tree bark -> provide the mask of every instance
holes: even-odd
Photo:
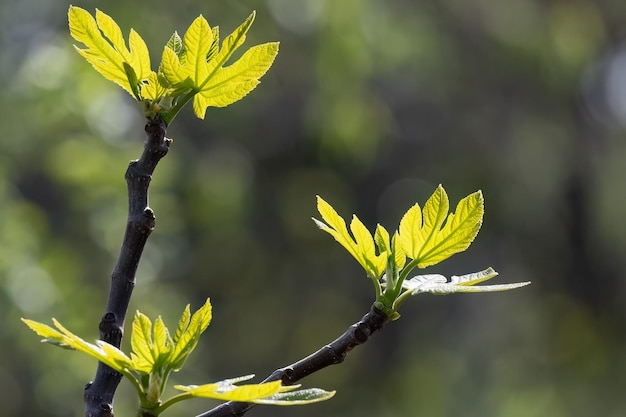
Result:
[[[303,378],[328,366],[341,363],[352,349],[368,341],[371,335],[382,329],[389,319],[382,311],[373,306],[367,314],[358,322],[349,327],[344,333],[332,342],[310,355],[290,365],[276,370],[262,382],[281,380],[283,385],[293,385]],[[254,406],[254,404],[237,402],[226,402],[196,417],[241,417]]]
[[[125,175],[128,190],[129,208],[126,230],[118,259],[111,276],[110,290],[105,312],[99,324],[100,339],[119,348],[122,340],[125,317],[134,286],[136,272],[146,241],[155,227],[155,216],[148,204],[148,191],[152,175],[159,162],[167,153],[172,140],[165,138],[167,125],[162,119],[147,122],[145,129],[147,138],[144,144],[144,150],[139,160],[131,161]],[[113,417],[113,398],[117,387],[123,376],[104,364],[99,363],[94,381],[88,383],[84,389],[85,417]]]

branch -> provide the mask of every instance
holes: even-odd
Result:
[[[167,124],[161,120],[147,122],[145,128],[147,138],[144,144],[144,150],[139,160],[131,161],[125,175],[128,189],[129,211],[126,229],[118,260],[112,273],[109,295],[105,313],[99,324],[100,339],[120,348],[125,318],[130,299],[135,283],[135,275],[145,244],[155,225],[155,217],[153,211],[148,206],[148,191],[152,174],[159,162],[167,153],[172,140],[165,138]],[[99,363],[94,381],[87,384],[84,391],[85,417],[113,417],[113,398],[117,387],[123,376],[104,364]]]
[[[349,327],[344,333],[332,342],[305,358],[285,367],[276,370],[262,382],[281,380],[283,385],[292,385],[301,379],[330,365],[342,363],[349,352],[355,347],[368,341],[370,336],[381,329],[389,319],[382,311],[373,306],[367,314],[358,322]],[[254,406],[254,404],[237,402],[226,402],[196,417],[241,417]]]

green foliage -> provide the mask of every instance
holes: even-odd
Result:
[[[252,402],[274,405],[299,405],[313,403],[331,398],[335,393],[318,389],[295,390],[300,386],[283,387],[280,381],[236,386],[236,383],[251,379],[255,375],[251,375],[198,386],[175,386],[181,393],[163,401],[161,397],[164,391],[170,373],[179,371],[188,357],[196,346],[199,338],[211,322],[212,308],[208,298],[204,305],[192,315],[187,304],[172,337],[160,316],[153,322],[141,312],[136,313],[132,326],[130,357],[119,349],[105,342],[99,340],[94,344],[88,343],[62,326],[57,320],[52,319],[56,329],[47,325],[27,319],[21,320],[41,337],[44,341],[63,348],[81,351],[123,374],[134,386],[140,399],[141,413],[157,416],[176,402],[195,397],[209,398],[227,401]]]
[[[131,28],[128,47],[116,22],[109,16],[96,8],[95,18],[82,8],[70,6],[68,14],[70,33],[75,40],[85,45],[84,49],[76,47],[77,51],[105,78],[116,83],[142,104],[146,117],[150,119],[161,118],[169,124],[183,106],[192,99],[194,111],[197,117],[204,119],[207,107],[224,107],[243,98],[259,84],[259,80],[271,66],[278,52],[278,42],[271,42],[251,47],[234,63],[226,65],[234,53],[244,42],[255,17],[254,12],[220,44],[218,27],[211,28],[205,18],[201,15],[195,19],[182,38],[175,31],[163,50],[162,59],[157,72],[151,70],[149,53],[144,40]]]
[[[530,284],[530,282],[525,282],[509,284],[478,286],[474,286],[477,284],[495,277],[499,274],[491,267],[485,270],[460,276],[452,276],[449,283],[443,275],[435,274],[419,275],[403,281],[402,287],[413,295],[425,292],[444,295],[459,292],[495,292],[518,288]]]
[[[324,222],[312,218],[318,227],[332,236],[359,262],[375,285],[377,306],[387,313],[391,319],[399,318],[398,309],[408,296],[424,292],[439,294],[448,294],[456,292],[479,292],[500,291],[517,288],[528,284],[530,282],[491,286],[471,287],[474,285],[494,277],[498,274],[491,268],[481,272],[452,278],[449,284],[442,275],[422,275],[406,280],[409,274],[415,267],[422,268],[434,265],[468,248],[480,229],[484,213],[484,201],[481,191],[474,192],[458,202],[455,213],[449,213],[449,199],[443,187],[440,184],[424,205],[423,210],[417,203],[405,213],[400,222],[399,231],[395,231],[391,239],[388,231],[381,225],[377,225],[374,237],[354,214],[348,232],[345,220],[328,203],[318,196],[318,210]],[[411,262],[406,263],[407,257]]]

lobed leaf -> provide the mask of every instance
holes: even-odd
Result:
[[[248,384],[239,386],[233,385],[239,382],[250,379],[255,375],[249,375],[242,377],[228,379],[214,383],[197,386],[193,385],[187,386],[177,385],[173,388],[183,391],[195,397],[212,398],[227,401],[252,402],[255,400],[271,396],[280,392],[281,388],[281,382],[279,381],[257,384]]]
[[[359,219],[354,215],[351,222],[350,227],[352,235],[349,233],[344,219],[339,216],[332,206],[325,201],[319,196],[317,196],[317,203],[318,211],[325,223],[313,218],[313,220],[320,229],[328,233],[350,253],[359,263],[365,270],[369,277],[375,279],[381,276],[385,270],[387,259],[384,253],[376,255],[375,251],[374,240],[371,234]]]
[[[188,327],[191,319],[190,306],[191,305],[187,304],[180,319],[176,330],[173,339],[173,343],[178,343],[181,337]]]
[[[211,312],[212,308],[208,298],[204,305],[193,314],[190,319],[188,325],[181,329],[181,324],[186,313],[184,313],[175,335],[175,343],[169,359],[169,365],[173,371],[179,370],[183,365],[189,355],[197,345],[200,336],[207,328],[211,320],[212,314]]]
[[[178,33],[175,31],[168,41],[166,45],[166,47],[167,47],[173,50],[176,54],[176,55],[180,57],[184,50],[183,46],[183,42]]]
[[[144,82],[141,89],[141,96],[145,99],[147,99],[157,103],[167,92],[167,89],[159,79],[159,77],[156,72],[152,71]]]
[[[128,371],[133,368],[131,359],[126,356],[121,350],[105,342],[98,340],[95,345],[85,341],[62,326],[56,319],[52,319],[56,329],[42,323],[22,318],[21,320],[38,335],[44,338],[43,342],[50,342],[58,346],[77,350],[87,354],[95,358],[99,361],[127,376],[131,376]]]
[[[259,79],[266,73],[271,66],[278,52],[278,43],[274,42],[255,46],[246,51],[241,58],[231,65],[218,71],[206,82],[197,96],[194,104],[197,108],[196,114],[201,111],[203,119],[207,106],[224,107],[243,98],[249,93],[260,83]]]
[[[107,79],[117,84],[140,101],[136,81],[146,80],[150,74],[150,61],[148,49],[142,37],[131,28],[129,39],[130,49],[126,46],[121,30],[115,21],[109,16],[97,9],[94,17],[84,9],[71,5],[68,12],[69,27],[71,36],[77,41],[84,44],[86,48],[75,47],[79,54],[85,58],[96,70]],[[132,72],[125,68],[125,64],[132,68]],[[134,73],[134,78],[129,75]]]
[[[422,268],[436,264],[458,252],[464,251],[472,242],[480,229],[484,212],[484,200],[480,190],[462,199],[458,204],[455,212],[448,215],[449,205],[448,196],[440,184],[426,203],[422,212],[418,203],[409,209],[401,220],[399,230],[399,242],[408,257],[417,261],[417,265]]]
[[[153,351],[152,324],[149,318],[145,315],[137,311],[134,319],[132,325],[131,340],[131,344],[133,363],[134,368],[139,372],[147,374],[151,373],[154,367],[156,358]]]
[[[185,75],[189,76],[193,82],[195,88],[199,90],[201,85],[209,77],[209,72],[206,63],[206,57],[211,46],[213,33],[206,19],[200,14],[192,23],[187,30],[183,39],[184,51],[181,57],[182,68]]]
[[[155,357],[155,365],[160,366],[168,362],[170,352],[171,352],[173,343],[168,331],[160,315],[158,316],[154,323],[153,332],[154,337],[153,350],[153,357]]]

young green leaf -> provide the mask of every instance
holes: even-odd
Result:
[[[224,380],[219,382],[197,386],[193,385],[188,386],[178,385],[174,386],[174,388],[185,392],[194,397],[212,398],[226,401],[249,402],[279,393],[281,389],[281,382],[279,381],[257,384],[249,384],[238,386],[233,384],[251,379],[255,375],[248,375],[246,376]]]
[[[132,361],[121,351],[115,347],[105,342],[97,340],[95,345],[85,341],[62,326],[56,319],[52,319],[56,329],[38,322],[22,318],[23,322],[36,333],[40,336],[44,338],[43,342],[51,342],[56,345],[61,347],[74,349],[86,353],[91,356],[128,377],[133,378],[129,371],[132,367]]]
[[[243,98],[260,83],[259,79],[265,74],[272,64],[278,52],[278,43],[274,42],[255,46],[246,51],[240,59],[231,65],[220,70],[204,84],[201,91],[194,99],[194,108],[198,117],[203,118],[207,107],[225,107]]]
[[[434,294],[443,295],[461,292],[465,293],[472,292],[489,292],[504,291],[522,287],[530,284],[530,281],[517,283],[496,285],[474,286],[477,284],[495,277],[499,274],[492,268],[475,273],[468,274],[460,276],[452,276],[449,282],[444,276],[437,274],[420,275],[404,281],[402,286],[412,295],[428,292]]]
[[[278,42],[270,43],[254,46],[247,51],[233,64],[225,66],[233,54],[245,41],[246,34],[253,22],[256,13],[252,13],[245,22],[224,40],[221,49],[219,45],[219,30],[211,27],[202,15],[195,19],[186,31],[182,41],[182,50],[178,45],[178,39],[175,35],[164,49],[159,71],[164,77],[172,90],[177,92],[192,91],[194,112],[200,119],[204,118],[208,106],[223,107],[241,99],[256,87],[260,79],[267,71],[272,64],[278,52]]]
[[[188,325],[184,325],[185,318],[188,312],[183,314],[174,338],[174,346],[172,350],[168,361],[170,369],[177,371],[181,368],[189,355],[197,345],[200,335],[207,329],[212,317],[212,307],[208,298],[204,305],[193,314],[190,319]]]
[[[282,392],[263,398],[252,401],[257,404],[268,405],[288,406],[299,405],[305,405],[327,400],[331,398],[335,395],[335,391],[327,391],[317,388],[311,388],[309,389],[305,389],[287,392]],[[290,387],[282,387],[285,388],[292,388]]]
[[[155,103],[159,102],[159,101],[168,91],[161,80],[159,80],[159,76],[153,70],[144,82],[141,91],[142,98],[146,100],[150,100]]]
[[[402,269],[406,261],[406,256],[403,250],[397,243],[398,235],[396,231],[391,241],[390,240],[388,231],[384,227],[379,224],[376,229],[374,238],[380,253],[386,253],[388,257],[392,255],[396,271]]]
[[[130,50],[126,45],[120,28],[111,17],[96,8],[96,20],[84,9],[71,5],[68,12],[69,27],[71,36],[77,41],[85,45],[84,49],[75,46],[76,50],[102,75],[107,79],[116,83],[138,100],[142,99],[138,93],[139,89],[136,83],[147,79],[150,73],[150,61],[148,49],[142,38],[131,28],[129,39]],[[124,64],[128,65],[132,72],[125,68]],[[134,72],[134,76],[128,76]]]
[[[377,279],[384,273],[387,261],[386,256],[383,252],[377,256],[375,252],[374,240],[371,234],[359,219],[354,214],[350,226],[352,237],[349,233],[344,219],[340,217],[333,207],[319,196],[317,196],[317,209],[325,223],[314,218],[312,219],[320,229],[328,233],[350,253],[361,265],[365,270],[368,276],[373,279]]]
[[[133,360],[133,368],[140,373],[148,374],[152,372],[155,364],[155,357],[153,351],[152,328],[152,324],[149,318],[138,311],[137,312],[132,324],[131,343],[131,347],[132,351],[131,356]]]
[[[187,304],[180,319],[172,341],[176,344],[180,339],[185,332],[189,325],[191,319],[190,306],[191,305]]]
[[[177,32],[175,31],[168,41],[167,45],[165,46],[173,50],[176,54],[176,55],[180,57],[183,52],[183,44],[182,40]]]
[[[160,316],[158,316],[154,323],[153,332],[154,337],[153,344],[154,342],[153,348],[155,360],[155,364],[158,366],[162,366],[168,362],[170,351],[171,353],[173,342],[169,334],[169,332]]]
[[[448,196],[440,184],[426,203],[422,212],[418,203],[414,205],[401,219],[399,230],[399,240],[402,247],[408,257],[417,261],[417,266],[423,268],[436,264],[458,252],[464,251],[472,242],[480,229],[484,212],[484,203],[481,191],[471,194],[460,201],[456,208],[456,212],[448,215],[449,205]]]

